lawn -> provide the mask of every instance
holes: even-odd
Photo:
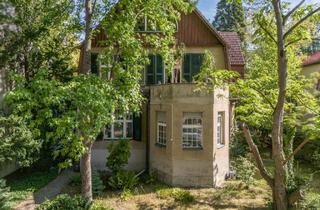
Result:
[[[50,170],[46,170],[42,171],[38,170],[29,172],[19,170],[12,174],[4,178],[7,180],[7,184],[10,188],[10,192],[12,199],[8,204],[12,207],[16,205],[22,201],[26,199],[41,188],[45,186],[58,175],[58,173],[56,169],[52,169]]]

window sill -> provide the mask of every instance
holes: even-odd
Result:
[[[184,148],[184,147],[181,149],[185,150],[196,151],[203,150],[203,147],[191,148]]]
[[[113,141],[117,141],[126,140],[131,141],[134,139],[130,138],[119,138],[115,139],[103,139],[103,141],[111,142]]]
[[[155,146],[162,148],[166,148],[166,145],[161,144],[157,143],[155,143]]]
[[[217,144],[217,149],[221,149],[225,147],[225,145],[223,144]]]

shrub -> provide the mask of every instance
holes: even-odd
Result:
[[[312,162],[311,160],[311,162],[313,166],[320,169],[320,149],[318,149],[314,151],[311,157]]]
[[[105,187],[102,180],[101,181],[100,174],[95,170],[93,170],[92,173],[92,190],[93,196],[100,196],[105,188]]]
[[[243,132],[237,129],[234,132],[232,140],[230,144],[230,153],[231,157],[234,157],[245,156],[249,151],[248,145],[243,134]]]
[[[232,166],[236,173],[235,177],[240,180],[244,182],[247,186],[249,186],[253,183],[254,179],[255,171],[256,173],[256,168],[255,166],[248,158],[244,157],[239,157],[233,161],[232,162]]]
[[[107,161],[106,166],[115,174],[121,170],[122,170],[124,166],[128,163],[129,158],[131,154],[130,149],[129,141],[127,140],[120,140],[119,142],[113,143],[109,145],[108,150],[110,154],[109,155],[107,158]]]
[[[146,184],[152,184],[156,183],[157,179],[157,175],[156,171],[153,171],[149,173],[143,173],[143,175],[141,177],[141,181]]]
[[[115,210],[113,208],[107,207],[104,205],[100,203],[94,203],[91,208],[90,210]]]
[[[122,190],[126,189],[131,190],[138,184],[139,180],[139,178],[135,176],[134,172],[133,172],[121,170],[109,178],[108,182],[109,186],[113,188],[114,189],[118,189]]]
[[[9,209],[8,204],[8,203],[11,199],[10,198],[10,188],[6,186],[6,183],[4,179],[0,179],[0,210],[2,210]]]
[[[125,201],[130,199],[133,195],[133,194],[132,190],[128,189],[124,189],[121,193],[120,196],[121,200],[124,200]]]
[[[163,199],[173,198],[176,202],[179,202],[185,205],[192,203],[195,199],[193,195],[188,191],[180,188],[166,188],[162,189],[158,189],[156,193],[158,198]]]
[[[91,202],[88,201],[81,196],[76,196],[72,197],[66,194],[61,194],[63,195],[58,195],[55,199],[46,201],[40,205],[37,209],[38,210],[89,210],[91,207]]]
[[[300,209],[311,210],[315,210],[320,209],[320,195],[317,193],[308,193],[304,201],[299,205],[300,207]]]
[[[73,186],[80,186],[81,184],[81,175],[79,174],[77,174],[71,178],[70,181],[70,185]]]

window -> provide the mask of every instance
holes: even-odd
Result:
[[[157,112],[157,144],[162,146],[166,146],[166,136],[167,138],[166,131],[166,125],[165,112]]]
[[[202,148],[202,118],[201,113],[185,113],[184,116],[183,127],[182,125],[183,133],[183,142],[182,147],[185,148]]]
[[[140,18],[140,19],[137,24],[136,31],[139,32],[159,32],[159,26],[158,28],[157,23],[149,18],[145,16],[146,17]]]
[[[136,32],[156,33],[161,32],[160,29],[160,28],[156,20],[155,20],[150,17],[144,16],[139,19],[136,26]],[[178,22],[175,22],[175,27],[176,33],[178,30]]]
[[[116,119],[114,123],[114,124],[107,126],[106,127],[104,135],[104,139],[132,139],[133,137],[133,116],[132,114],[128,114],[124,116],[122,116],[116,113]]]
[[[190,54],[185,54],[183,64],[183,79],[187,82],[191,82],[193,81],[193,77],[199,73],[203,60],[203,54],[199,54],[191,53],[193,54],[188,53]]]
[[[99,67],[100,69],[98,59],[99,55],[98,53],[91,53],[91,73],[94,74],[98,75],[100,74]]]
[[[224,145],[225,143],[225,116],[224,112],[218,112],[217,119],[217,144],[220,145]]]
[[[149,55],[150,62],[149,65],[146,66],[146,83],[147,85],[158,84],[163,84],[164,82],[164,67],[163,60],[161,56],[162,55]]]

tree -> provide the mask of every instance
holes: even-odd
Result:
[[[26,124],[23,118],[17,116],[12,115],[8,116],[0,116],[0,165],[10,162],[14,161],[20,165],[18,166],[24,167],[29,166],[37,159],[37,155],[41,146],[41,141],[33,135],[31,131]]]
[[[237,32],[242,40],[244,39],[245,27],[245,20],[244,9],[242,3],[242,1],[232,0],[220,0],[217,5],[217,10],[216,14],[212,23],[219,31],[224,31]]]
[[[23,117],[27,122],[31,130],[37,131],[44,123],[49,127],[43,132],[46,139],[55,142],[56,146],[54,154],[56,157],[61,156],[65,157],[65,161],[59,165],[65,167],[70,166],[73,161],[81,159],[82,194],[86,199],[92,200],[91,163],[91,148],[96,138],[105,126],[113,123],[115,110],[122,114],[131,111],[137,113],[143,100],[139,83],[144,67],[148,62],[148,50],[145,46],[149,47],[163,55],[167,67],[173,66],[173,55],[177,47],[174,36],[176,24],[180,17],[181,12],[187,13],[191,11],[193,5],[183,0],[167,0],[161,1],[155,0],[143,1],[137,0],[107,1],[94,1],[88,0],[78,2],[72,11],[84,11],[85,15],[79,15],[85,19],[80,21],[84,26],[83,54],[80,69],[80,74],[75,74],[68,80],[61,80],[51,75],[50,67],[42,66],[30,77],[23,74],[16,76],[16,88],[5,96],[6,104],[12,108],[14,114]],[[111,72],[113,76],[111,80],[107,80],[91,73],[90,57],[91,51],[91,40],[94,34],[99,31],[103,31],[108,38],[105,42],[99,43],[106,50],[99,56],[100,61],[108,64],[108,68],[102,70],[101,75]],[[148,34],[136,32],[137,24],[147,16],[150,24],[159,28],[160,33]],[[108,11],[102,16],[98,11]]]
[[[320,8],[310,6],[302,7],[303,1],[291,9],[287,4],[283,4],[278,0],[273,0],[271,5],[268,1],[257,11],[254,17],[256,26],[255,38],[251,46],[252,50],[248,62],[248,69],[245,80],[238,80],[230,85],[232,96],[239,98],[239,102],[236,108],[236,117],[241,123],[244,134],[249,145],[260,173],[271,188],[273,193],[274,209],[288,209],[291,195],[296,194],[300,189],[296,184],[292,172],[292,161],[294,156],[303,146],[308,141],[313,139],[319,127],[316,127],[319,115],[319,103],[315,96],[310,92],[312,82],[301,75],[301,57],[299,57],[299,50],[304,42],[310,40],[315,27],[315,23],[319,21],[319,14]],[[269,129],[271,134],[272,156],[274,167],[271,173],[267,170],[261,157],[260,152],[251,135],[250,129],[258,129],[262,127]],[[209,76],[209,83],[200,82],[201,87],[211,89],[220,83],[210,81],[230,79],[228,74],[221,73],[223,70],[209,72],[205,71],[201,74],[202,81]],[[303,129],[308,130],[309,138],[293,150],[293,138],[297,126],[303,127]],[[305,117],[306,114],[313,114],[307,121]]]
[[[72,12],[75,5],[72,0],[59,0],[55,1],[37,0],[21,0],[17,1],[13,0],[5,0],[0,3],[1,27],[0,69],[5,72],[7,77],[8,89],[12,89],[14,85],[9,78],[12,73],[18,73],[25,76],[27,82],[31,80],[36,73],[42,68],[47,68],[50,76],[59,79],[70,79],[74,70],[75,65],[72,61],[74,57],[74,53],[77,40],[76,34],[70,31],[76,31],[78,27],[76,16]]]

